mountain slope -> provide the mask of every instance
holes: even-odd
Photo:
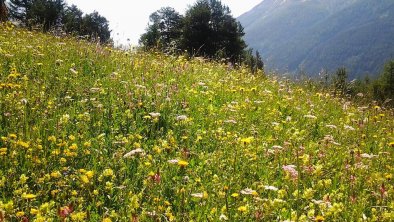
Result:
[[[265,0],[248,12],[238,18],[245,28],[246,34],[245,38],[249,46],[259,50],[263,55],[269,68],[274,68],[283,71],[297,72],[302,70],[312,75],[318,73],[323,67],[331,71],[341,66],[345,66],[349,69],[351,77],[360,76],[366,73],[377,73],[384,63],[388,59],[394,54],[394,45],[390,43],[394,36],[394,1],[390,0],[375,1],[365,0],[348,0],[344,1],[334,0],[330,1],[316,0]]]

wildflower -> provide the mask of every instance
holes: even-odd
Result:
[[[182,121],[187,120],[188,117],[185,115],[178,115],[176,118],[177,121]]]
[[[103,175],[106,177],[110,177],[114,176],[114,173],[112,169],[106,169],[103,171]]]
[[[179,162],[178,160],[178,164],[177,162],[178,166],[182,167],[182,168],[187,166],[189,163],[186,161],[180,160]]]
[[[253,137],[249,137],[247,138],[243,138],[240,140],[242,144],[246,145],[251,143],[252,142],[254,138]]]
[[[252,195],[257,196],[258,194],[256,191],[249,188],[247,188],[242,190],[241,189],[240,193],[246,195]]]
[[[90,179],[93,178],[94,174],[94,171],[88,171],[84,174]]]
[[[89,178],[85,175],[81,175],[80,178],[81,182],[85,183],[83,184],[88,184],[89,182]]]
[[[24,193],[23,195],[22,193],[22,198],[24,199],[31,200],[36,198],[38,196],[34,194],[28,194]]]
[[[109,218],[107,217],[103,219],[102,222],[111,222],[113,221]]]
[[[228,219],[228,217],[223,214],[221,214],[219,218],[220,221],[227,221]]]
[[[298,177],[298,171],[294,168],[297,166],[291,165],[286,165],[282,167],[283,170],[290,175],[293,180],[297,179]]]
[[[317,119],[317,117],[313,115],[307,114],[309,115],[304,115],[305,118],[313,119]]]
[[[190,195],[193,197],[202,199],[203,197],[204,199],[208,198],[208,193],[205,191],[201,193],[194,193]]]
[[[161,116],[161,114],[157,112],[152,112],[148,114],[153,118],[157,118]]]
[[[17,217],[21,217],[25,215],[26,214],[22,211],[18,211],[16,214]]]
[[[87,216],[86,212],[74,212],[76,213],[72,213],[71,216],[71,220],[74,221],[85,221],[85,220]]]
[[[0,156],[6,155],[7,153],[7,148],[0,148]]]
[[[240,208],[239,206],[237,210],[241,212],[242,213],[248,212],[247,211],[247,206],[240,206]]]
[[[30,214],[35,215],[39,213],[39,210],[34,208],[33,208],[31,209],[30,210]]]
[[[394,147],[394,141],[393,141],[389,143],[389,147]]]
[[[231,197],[237,198],[239,195],[238,193],[235,193],[231,194]]]
[[[142,155],[144,154],[144,150],[140,148],[136,148],[138,149],[135,149],[127,153],[122,157],[127,158],[129,158],[136,155],[140,154]]]
[[[173,160],[169,160],[167,161],[171,164],[178,164],[179,160],[175,159],[171,159]]]
[[[278,191],[278,188],[273,186],[265,186],[263,187],[267,190]]]

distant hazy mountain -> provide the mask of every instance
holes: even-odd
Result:
[[[316,75],[323,67],[332,72],[343,66],[347,67],[352,77],[378,73],[387,59],[394,58],[394,0],[263,0],[260,4],[238,18],[245,29],[245,39],[249,46],[260,51],[268,68],[292,72],[306,71],[309,75]]]

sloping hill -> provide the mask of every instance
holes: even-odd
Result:
[[[61,38],[16,28],[9,24],[0,26],[0,221],[104,221],[160,221],[244,221],[338,221],[356,221],[361,218],[366,221],[393,221],[394,186],[392,182],[394,161],[393,111],[378,107],[359,107],[321,91],[312,85],[297,85],[284,78],[250,74],[247,67],[234,69],[224,64],[209,62],[202,59],[189,59],[152,52],[122,51],[70,38]]]
[[[276,68],[282,71],[296,72],[302,69],[310,74],[315,75],[324,67],[333,72],[337,67],[346,66],[353,77],[369,73],[374,74],[378,72],[386,60],[394,56],[394,44],[391,43],[394,38],[394,1],[388,0],[377,1],[363,0],[330,1],[314,0],[265,0],[253,9],[238,18],[244,26],[246,34],[245,38],[247,43],[252,47],[259,50],[265,58],[269,68]]]

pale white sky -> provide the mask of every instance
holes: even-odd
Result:
[[[149,21],[149,15],[162,7],[172,7],[183,15],[189,5],[193,5],[197,0],[140,0],[136,1],[128,0],[65,0],[69,5],[74,4],[85,13],[90,13],[95,10],[105,17],[109,20],[110,28],[112,31],[111,35],[116,43],[128,44],[127,39],[129,39],[131,44],[136,45],[141,34],[144,33]],[[230,9],[234,17],[237,17],[251,9],[264,0],[222,0],[222,4],[229,6]]]

